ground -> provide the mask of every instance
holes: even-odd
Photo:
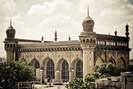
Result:
[[[66,89],[65,87],[65,83],[64,85],[53,85],[52,87],[48,87],[48,85],[44,85],[36,84],[35,87],[35,89]]]

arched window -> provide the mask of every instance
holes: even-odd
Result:
[[[83,43],[85,43],[85,39],[83,39]]]
[[[125,68],[126,66],[125,60],[121,57],[118,61],[118,66],[122,68]]]
[[[46,76],[46,77],[50,79],[54,79],[54,61],[53,63],[52,59],[49,59],[47,63]]]
[[[116,65],[116,64],[115,60],[111,57],[109,61],[107,62],[109,62]]]
[[[69,77],[69,73],[68,68],[69,70],[68,64],[66,60],[63,60],[62,65],[62,74],[61,74],[63,81],[68,81]]]
[[[92,39],[90,39],[90,43],[92,43]]]
[[[86,43],[89,43],[89,39],[86,39]]]
[[[78,60],[76,64],[76,77],[81,78],[83,78],[83,62],[80,60]]]
[[[40,66],[39,62],[37,61],[39,60],[33,59],[30,63],[30,65],[36,68],[39,68]]]

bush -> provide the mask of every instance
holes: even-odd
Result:
[[[69,82],[70,83],[66,85],[66,88],[71,89],[81,89],[81,87],[83,84],[84,83],[82,78],[74,78],[73,81]]]

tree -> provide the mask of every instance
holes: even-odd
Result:
[[[0,85],[2,88],[3,89],[13,89],[15,85],[15,83],[19,82],[30,81],[34,80],[35,78],[34,68],[28,65],[25,61],[20,60],[18,61],[12,61],[5,63],[0,63],[0,68],[1,66],[0,71]]]
[[[125,69],[117,66],[111,63],[104,63],[99,66],[96,66],[95,71],[101,73],[101,77],[112,76],[119,76],[121,74],[119,73],[125,71]]]

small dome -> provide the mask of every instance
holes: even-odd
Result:
[[[15,30],[12,26],[9,26],[6,31],[7,37],[8,38],[14,38],[15,36],[16,31]]]
[[[93,31],[94,23],[94,21],[88,16],[83,20],[82,24],[84,31]]]

